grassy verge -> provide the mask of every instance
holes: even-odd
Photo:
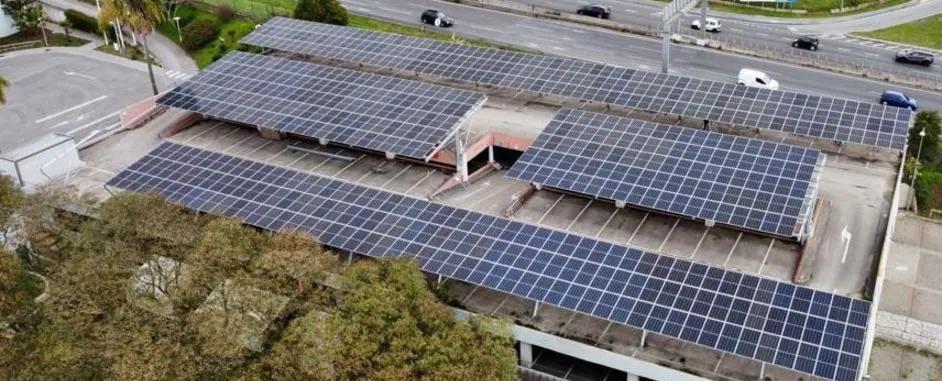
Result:
[[[87,40],[72,36],[67,38],[65,34],[53,33],[52,31],[46,30],[46,36],[48,40],[49,46],[70,47],[80,46],[89,42]],[[43,36],[41,32],[31,33],[23,32],[19,32],[12,35],[0,38],[0,46],[5,45],[34,41],[40,41],[36,47],[43,47]]]
[[[942,15],[937,15],[911,22],[870,32],[856,33],[859,35],[866,37],[889,41],[922,46],[933,49],[942,50]]]
[[[238,41],[253,30],[256,24],[249,20],[240,18],[224,21],[213,13],[186,6],[180,6],[175,14],[183,20],[189,20],[208,19],[219,25],[220,31],[217,39],[196,50],[188,52],[199,68],[204,68],[231,51],[237,49],[240,45]],[[160,24],[157,28],[159,33],[163,34],[171,40],[179,43],[180,39],[176,26],[172,20]],[[181,24],[181,28],[186,26]]]

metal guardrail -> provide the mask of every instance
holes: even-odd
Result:
[[[5,45],[0,46],[0,53],[5,53],[18,50],[28,49],[32,47],[42,45],[42,41],[38,40],[29,41],[11,44]]]

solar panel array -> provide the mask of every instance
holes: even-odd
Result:
[[[506,176],[551,187],[617,201],[636,206],[721,223],[755,231],[788,237],[800,237],[809,208],[806,204],[814,199],[808,190],[815,190],[817,178],[813,176],[823,157],[817,150],[591,112],[569,109],[562,109],[508,172]]]
[[[485,101],[485,94],[391,77],[235,51],[158,99],[158,103],[218,118],[328,141],[421,159],[446,138],[462,119]]]
[[[254,226],[274,231],[299,230],[319,238],[325,245],[376,258],[414,257],[424,271],[676,338],[734,354],[829,379],[854,381],[859,368],[869,310],[868,302],[648,252],[560,231],[461,209],[328,178],[166,142],[109,181],[112,186],[140,193],[159,193],[170,200],[199,211],[237,217]]]
[[[867,103],[790,92],[749,88],[734,84],[628,69],[574,59],[540,55],[531,55],[485,48],[276,17],[242,39],[242,43],[330,59],[394,69],[415,71],[424,74],[506,88],[605,103],[618,106],[721,122],[744,127],[768,129],[823,139],[896,149],[905,147],[911,115],[910,110]]]

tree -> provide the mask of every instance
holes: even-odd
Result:
[[[13,178],[5,175],[0,175],[0,247],[6,244],[8,237],[8,233],[11,226],[11,219],[14,214],[16,209],[20,206],[24,198],[22,190],[18,187]],[[2,89],[2,78],[0,78],[0,89]],[[0,100],[2,100],[2,93],[0,93]]]
[[[275,236],[270,248],[256,259],[255,266],[260,276],[281,292],[290,293],[301,296],[311,289],[315,281],[323,272],[333,270],[337,268],[336,256],[327,252],[310,237],[299,233],[283,233]]]
[[[347,25],[349,21],[347,11],[341,6],[337,0],[300,0],[297,4],[294,11],[293,17],[297,19],[319,22],[338,25]]]
[[[938,165],[942,156],[939,137],[942,132],[942,117],[935,111],[922,111],[917,113],[913,127],[909,130],[909,141],[908,151],[909,155],[915,157],[919,154],[921,163],[931,165]],[[925,130],[925,136],[920,138],[920,132]],[[921,154],[919,153],[920,141],[922,144],[922,149]]]
[[[5,94],[5,88],[9,86],[9,84],[7,80],[1,76],[0,77],[0,105],[2,105],[6,103]]]
[[[166,14],[163,0],[105,0],[102,6],[100,23],[103,23],[102,30],[109,22],[118,20],[135,34],[139,36],[142,43],[153,93],[157,96],[158,92],[147,42],[147,37],[164,18]]]
[[[516,359],[509,330],[505,323],[486,324],[476,320],[459,322],[453,318],[451,309],[439,302],[427,285],[424,277],[414,262],[399,260],[388,262],[362,262],[350,267],[344,274],[346,279],[345,290],[338,305],[331,318],[329,331],[334,333],[338,349],[331,360],[339,379],[405,380],[431,379],[516,380]]]
[[[10,16],[19,30],[31,34],[35,34],[42,25],[45,18],[45,13],[41,3],[37,0],[7,0],[2,3],[2,8],[5,13]]]

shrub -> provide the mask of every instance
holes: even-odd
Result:
[[[924,167],[919,171],[915,186],[915,191],[919,208],[919,212],[924,215],[928,215],[933,209],[942,209],[942,173],[933,169]]]
[[[199,19],[193,21],[185,27],[183,29],[183,47],[191,51],[199,49],[215,39],[218,35],[220,31],[219,26],[213,20],[205,19]]]
[[[64,11],[65,19],[72,25],[72,28],[94,34],[101,34],[98,22],[96,18],[84,14],[73,9],[68,9]]]
[[[234,10],[230,6],[226,5],[220,5],[216,10],[216,15],[222,22],[226,22],[231,20],[235,18],[236,14]]]
[[[347,25],[349,20],[346,10],[341,6],[337,0],[300,0],[297,4],[294,11],[293,17],[297,19],[319,22],[338,25]]]

